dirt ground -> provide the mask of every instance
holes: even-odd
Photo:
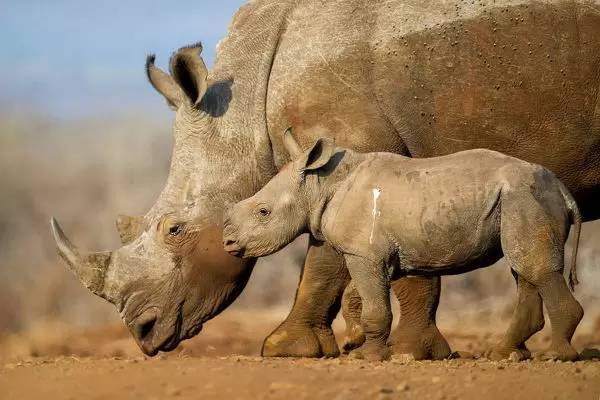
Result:
[[[344,358],[323,360],[293,359],[265,359],[258,357],[262,338],[277,325],[279,318],[268,315],[249,320],[247,314],[229,313],[208,323],[204,331],[195,339],[185,342],[173,352],[150,359],[141,354],[123,327],[116,325],[70,333],[67,328],[48,325],[30,334],[0,339],[0,399],[163,399],[167,398],[196,399],[426,399],[600,399],[600,321],[577,333],[574,343],[587,360],[572,363],[529,361],[519,363],[490,361],[483,359],[457,359],[434,362],[418,362],[402,355],[384,363],[372,363]],[[477,356],[498,339],[505,323],[486,329],[473,329],[471,324],[462,323],[444,330],[453,348],[463,350]],[[549,343],[549,333],[546,329],[529,343],[532,350],[541,349]],[[339,320],[335,326],[341,338],[342,325]]]

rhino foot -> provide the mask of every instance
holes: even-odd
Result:
[[[576,361],[579,359],[579,355],[575,349],[568,343],[560,346],[551,346],[548,350],[541,352],[535,354],[535,360],[545,361],[549,360],[572,361]]]
[[[485,353],[485,357],[489,359],[494,361],[507,360],[515,361],[516,362],[525,360],[531,358],[531,353],[524,345],[517,347],[500,343],[489,350]]]
[[[369,361],[382,361],[389,360],[391,356],[390,348],[386,345],[376,346],[374,345],[370,346],[364,345],[359,348],[351,351],[349,354],[349,358],[359,359]]]
[[[331,328],[323,326],[314,326],[302,324],[290,324],[285,322],[272,332],[264,341],[261,353],[262,357],[303,357],[310,358],[333,357],[338,357],[340,353],[335,337]]]
[[[401,321],[398,327],[390,336],[389,342],[394,354],[412,354],[416,360],[439,360],[448,358],[451,353],[450,347],[445,339],[434,324],[430,325],[424,329],[418,329],[412,326],[408,326]]]
[[[353,350],[358,348],[364,344],[365,340],[365,336],[362,329],[359,325],[355,324],[351,326],[347,326],[346,335],[344,339],[343,350],[346,355]],[[346,325],[349,325],[348,320]]]

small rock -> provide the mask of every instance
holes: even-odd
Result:
[[[181,391],[175,387],[173,386],[168,386],[166,390],[166,394],[169,396],[177,396],[181,395]]]
[[[415,361],[415,357],[411,354],[406,353],[408,354],[396,354],[392,355],[391,360],[392,363],[406,364]]]
[[[408,391],[410,388],[410,387],[407,382],[401,382],[396,386],[396,390],[400,392],[404,391]]]
[[[379,390],[380,393],[390,394],[394,392],[394,389],[388,386],[381,386]]]
[[[522,358],[520,354],[516,352],[511,352],[509,356],[508,360],[512,362],[518,362],[522,360]]]
[[[473,353],[466,351],[455,351],[451,353],[449,357],[451,359],[475,359],[475,357]]]

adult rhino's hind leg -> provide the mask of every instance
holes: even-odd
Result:
[[[390,344],[394,354],[412,354],[417,360],[426,359],[432,359],[437,360],[447,358],[451,352],[449,345],[436,326],[436,315],[441,289],[441,277],[422,277],[404,277],[392,282],[391,286],[400,304],[400,319],[397,327],[390,336]]]
[[[496,345],[486,354],[487,358],[494,360],[499,360],[511,358],[511,354],[515,353],[518,360],[522,360],[530,358],[531,354],[525,345],[525,341],[544,327],[544,320],[542,300],[535,287],[524,279],[516,275],[513,271],[517,284],[518,300],[508,329],[501,342]]]
[[[340,354],[338,346],[331,328],[331,324],[339,310],[342,294],[349,280],[349,276],[344,263],[343,257],[327,244],[311,239],[301,278],[292,310],[286,320],[273,331],[264,341],[261,354],[266,357],[336,357]]]

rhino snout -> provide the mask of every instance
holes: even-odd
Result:
[[[223,243],[225,251],[234,256],[239,257],[243,255],[244,253],[244,248],[239,244],[238,239],[238,238],[233,235],[224,235]]]

